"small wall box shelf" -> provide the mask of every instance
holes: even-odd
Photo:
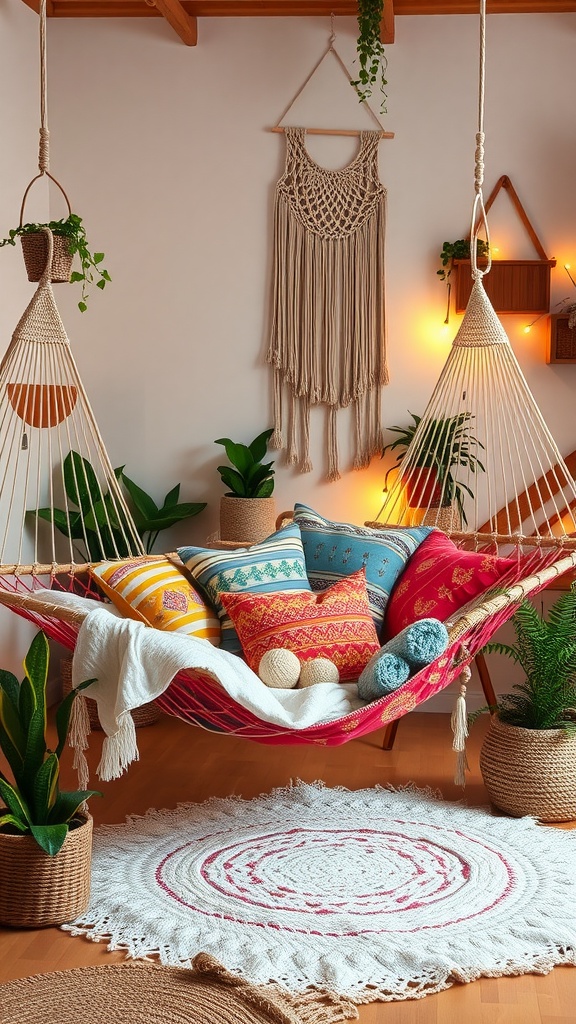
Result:
[[[576,363],[576,328],[569,328],[569,313],[550,314],[547,344],[546,360],[547,364],[556,363],[560,364],[567,363]]]
[[[537,260],[493,260],[490,272],[483,280],[486,291],[496,312],[506,314],[537,314],[548,313],[550,306],[550,282],[551,270],[556,264],[556,260],[547,257],[542,245],[529,220],[509,177],[504,174],[498,181],[484,207],[488,211],[500,190],[506,190],[539,256]],[[465,312],[472,286],[470,260],[454,260],[456,279],[453,286],[456,312]],[[482,260],[477,263],[482,268]]]

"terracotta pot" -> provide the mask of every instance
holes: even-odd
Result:
[[[249,544],[256,543],[263,540],[275,531],[276,513],[275,499],[271,497],[265,498],[246,498],[223,496],[220,503],[220,539],[224,541],[245,542]]]
[[[435,470],[430,468],[413,467],[409,476],[403,482],[405,488],[407,504],[412,508],[423,508],[433,505],[439,506],[441,495],[441,490]]]
[[[494,805],[512,816],[532,815],[546,822],[576,820],[576,737],[561,729],[540,730],[526,729],[501,722],[496,713],[492,719],[480,753],[480,767],[485,786]]]
[[[77,400],[77,389],[75,385],[7,383],[7,393],[11,404],[18,416],[30,426],[37,428],[53,427],[64,421],[70,414],[74,408]]]
[[[48,258],[48,235],[44,232],[30,232],[20,236],[28,280],[34,282],[39,282],[45,269]],[[70,282],[73,257],[68,250],[70,241],[66,236],[53,234],[53,251],[50,278],[53,283]]]
[[[84,912],[89,903],[92,842],[92,818],[88,815],[78,815],[83,824],[70,830],[60,851],[52,857],[42,850],[31,835],[13,835],[0,832],[0,923],[18,928],[36,928],[62,924],[72,920]]]

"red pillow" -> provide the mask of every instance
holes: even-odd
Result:
[[[321,592],[278,591],[261,594],[237,593],[221,593],[220,598],[236,629],[248,664],[257,673],[263,653],[275,648],[288,648],[303,662],[318,657],[325,657],[338,666],[341,681],[358,678],[371,657],[380,647],[368,599],[364,569],[361,569]]]
[[[513,559],[459,549],[443,532],[435,530],[423,542],[409,560],[392,593],[386,610],[385,633],[387,638],[394,637],[404,628],[414,622],[427,617],[432,617],[444,621],[460,608],[488,588],[497,584],[517,562]]]

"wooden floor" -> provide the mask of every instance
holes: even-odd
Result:
[[[453,761],[449,716],[412,713],[401,721],[394,750],[387,752],[381,749],[382,732],[335,748],[264,746],[230,737],[214,736],[165,716],[154,726],[137,730],[141,758],[122,779],[103,785],[104,799],[90,802],[95,822],[120,823],[129,812],[142,813],[151,807],[174,807],[178,801],[201,801],[210,796],[236,794],[249,798],[298,778],[356,789],[381,784],[401,785],[409,781],[438,788],[447,799],[462,799],[462,792],[452,785]],[[456,985],[445,992],[419,1000],[390,1003],[374,1003],[360,1008],[360,1024],[526,1024],[574,1024],[576,1020],[576,969],[558,968],[545,977],[526,975],[518,978],[486,979],[467,985]],[[123,958],[121,953],[108,953],[104,944],[97,944],[53,928],[36,931],[0,930],[0,982],[27,975],[88,965],[109,963]],[[472,770],[464,795],[467,803],[479,806],[488,802],[478,769],[478,751],[487,722],[481,719],[473,728],[469,744],[469,758]],[[98,758],[103,734],[92,735],[90,756],[92,772]],[[66,785],[76,788],[70,766]]]

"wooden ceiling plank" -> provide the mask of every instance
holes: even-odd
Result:
[[[383,7],[383,14],[381,24],[381,28],[380,37],[383,44],[393,44],[395,40],[395,13],[394,6],[395,0],[384,0]]]
[[[179,0],[154,0],[155,6],[169,23],[186,45],[191,46],[196,46],[198,36],[197,29],[197,19],[186,12]]]
[[[33,10],[36,14],[40,14],[40,0],[24,0],[24,3]],[[53,0],[47,0],[46,10],[47,12],[47,16],[53,16],[54,11],[54,7]]]
[[[179,5],[189,17],[284,17],[329,16],[332,12],[337,16],[355,16],[357,12],[357,0],[180,0]],[[161,11],[149,6],[144,0],[48,0],[48,12],[50,17],[162,17]],[[478,0],[392,0],[393,15],[437,15],[478,14]],[[487,14],[576,13],[576,0],[487,0]],[[21,0],[28,6],[38,11],[38,0]],[[389,0],[385,0],[383,16],[386,20]]]

